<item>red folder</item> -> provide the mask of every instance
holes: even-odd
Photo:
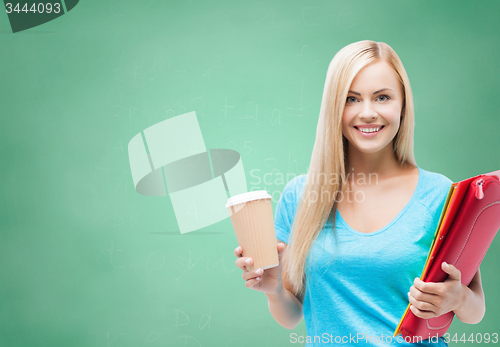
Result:
[[[452,184],[442,212],[439,224],[421,278],[425,282],[442,282],[449,276],[440,268],[443,261],[453,265],[461,271],[461,282],[465,285],[469,285],[500,227],[500,170],[477,176]],[[402,334],[404,338],[418,336],[423,340],[437,336],[442,336],[449,328],[454,317],[453,310],[438,317],[427,319],[418,318],[409,309],[409,304],[393,336]]]

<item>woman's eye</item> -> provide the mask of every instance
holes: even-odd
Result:
[[[377,98],[381,101],[386,101],[390,98],[386,95],[381,95]]]
[[[347,97],[346,102],[348,103],[355,102],[356,100],[356,98],[351,96],[352,97]]]

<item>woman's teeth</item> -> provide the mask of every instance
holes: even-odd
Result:
[[[361,131],[362,132],[368,133],[375,132],[376,132],[380,130],[380,127],[376,127],[378,128],[359,128],[357,129]]]

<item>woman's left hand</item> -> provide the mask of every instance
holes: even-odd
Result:
[[[443,271],[450,275],[443,283],[424,282],[418,278],[415,278],[414,283],[411,287],[408,296],[411,304],[410,308],[414,315],[420,318],[426,319],[440,316],[448,312],[457,310],[461,307],[465,299],[464,289],[468,288],[461,283],[461,272],[454,266],[443,262],[442,267]]]

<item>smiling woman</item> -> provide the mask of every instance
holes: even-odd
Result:
[[[394,70],[384,60],[366,66],[357,74],[352,83],[348,95],[342,118],[342,132],[348,141],[351,151],[356,150],[360,152],[371,153],[378,152],[383,149],[392,152],[394,148],[388,147],[398,132],[402,115],[403,93],[401,84]]]
[[[253,263],[253,259],[243,256],[241,247],[235,248],[236,265],[242,269],[246,287],[266,293],[270,312],[277,322],[288,329],[293,329],[304,317],[308,336],[364,336],[356,345],[379,346],[382,336],[391,337],[390,345],[405,346],[410,344],[400,339],[392,340],[392,335],[409,302],[416,317],[430,317],[452,310],[463,323],[478,323],[484,315],[484,300],[479,271],[470,287],[460,284],[460,271],[451,265],[442,267],[450,278],[429,287],[416,280],[425,262],[451,182],[443,175],[427,171],[417,166],[413,152],[414,109],[410,83],[400,59],[391,47],[382,42],[360,41],[344,47],[335,55],[328,68],[312,157],[307,175],[297,176],[288,182],[276,207],[275,226],[280,263],[277,268],[249,270],[245,266]],[[417,343],[421,346],[446,346],[444,339],[435,337]],[[375,175],[377,180],[348,180],[348,175],[354,177]],[[307,347],[324,341],[306,340]],[[341,339],[330,343],[350,344]],[[323,179],[333,176],[339,180]]]

